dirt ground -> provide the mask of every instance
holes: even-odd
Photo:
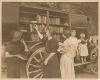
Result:
[[[97,75],[92,73],[81,72],[77,72],[79,73],[76,73],[76,78],[80,78],[84,79],[87,78],[91,78],[96,79],[97,77]],[[6,72],[3,72],[2,74],[2,78],[6,78]],[[25,75],[24,77],[26,77]]]

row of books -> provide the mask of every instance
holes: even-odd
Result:
[[[47,22],[47,17],[45,16],[36,15],[38,16],[35,18],[26,17],[22,17],[20,18],[20,22],[27,23],[31,23],[32,21],[36,21],[37,23],[46,24]],[[63,21],[61,22],[60,18],[49,18],[49,24],[54,25],[61,25],[61,24],[64,25],[68,22],[64,21],[66,22]],[[62,24],[62,23],[63,23],[64,24]]]
[[[63,33],[63,27],[59,26],[60,27],[53,26],[49,26],[49,28],[51,31],[55,31],[57,33]],[[36,32],[35,27],[34,29],[35,25],[34,27],[31,23],[28,28],[28,26],[21,26],[21,29],[25,30],[29,30],[31,32]],[[44,32],[45,30],[46,25],[38,25],[38,29],[40,32]]]
[[[46,24],[47,22],[47,17],[45,16],[37,15],[37,23],[42,23]]]
[[[20,20],[20,22],[28,22],[37,21],[37,23],[42,23],[46,24],[47,20],[46,22],[47,19],[46,16],[42,16],[38,15],[33,17],[37,17],[35,18],[25,17],[21,17]]]
[[[63,27],[58,27],[50,26],[50,30],[53,31],[55,31],[57,33],[63,33]]]
[[[60,18],[49,18],[49,24],[61,25],[60,24]]]
[[[61,25],[60,24],[60,18],[57,18],[49,17],[49,24]],[[37,15],[37,21],[38,23],[42,23],[46,24],[47,22],[47,17],[45,16]]]
[[[37,23],[41,23],[46,24],[47,22],[47,17],[46,16],[38,15],[37,16],[33,16],[33,18],[27,17],[22,17],[20,18],[20,22],[26,22],[37,21]],[[60,23],[63,23],[59,21],[61,21],[60,18],[49,18],[49,24],[60,25]],[[37,18],[34,18],[35,17]]]

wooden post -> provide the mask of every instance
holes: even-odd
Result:
[[[47,10],[46,14],[47,12],[46,17],[47,15],[46,27],[49,27],[49,11]]]
[[[72,28],[71,27],[71,22],[70,17],[70,13],[68,14],[69,20],[69,26],[70,32]]]

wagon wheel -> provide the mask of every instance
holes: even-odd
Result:
[[[89,64],[85,67],[87,68],[83,70],[84,72],[91,73],[98,74],[98,68],[97,63],[93,63]]]
[[[98,53],[96,48],[94,48],[91,52],[90,56],[90,60],[96,60],[97,56]]]
[[[93,65],[89,64],[85,66],[87,67],[83,69],[84,72],[91,73],[91,66]]]
[[[33,53],[30,57],[27,63],[26,70],[27,70],[27,74],[28,78],[41,78],[45,75],[43,70],[44,66],[43,64],[45,57],[46,52],[44,47],[40,47],[42,48],[39,48],[34,52]]]
[[[91,72],[95,74],[98,74],[98,65],[97,64],[93,64],[93,66],[91,68]]]

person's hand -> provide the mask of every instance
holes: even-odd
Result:
[[[64,44],[60,42],[58,43],[60,47],[61,46]]]
[[[38,26],[36,24],[34,28],[37,30],[38,30]]]
[[[47,65],[48,64],[48,60],[47,59],[44,61],[44,65]]]
[[[22,40],[21,38],[21,42],[24,42],[23,38]]]
[[[5,52],[5,57],[15,57],[15,55],[11,55],[9,52]]]
[[[30,51],[26,48],[25,47],[25,52],[29,52]]]
[[[21,42],[24,44],[26,44],[23,38],[22,40],[21,38]]]

